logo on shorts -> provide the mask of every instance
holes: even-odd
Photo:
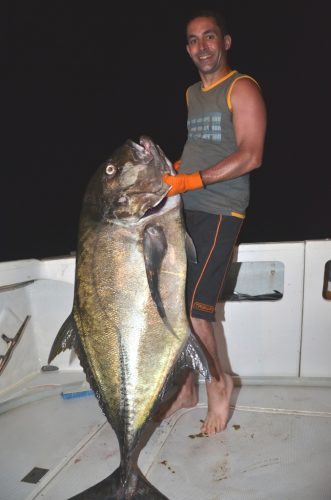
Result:
[[[206,304],[199,302],[194,302],[193,307],[194,309],[210,313],[214,313],[215,311],[215,307],[211,305]]]

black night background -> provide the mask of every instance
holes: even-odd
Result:
[[[198,74],[185,50],[185,21],[189,9],[174,2],[143,2],[35,0],[17,1],[0,2],[1,51],[1,154],[0,261],[61,256],[75,251],[81,202],[88,180],[100,163],[128,138],[138,141],[141,134],[151,135],[173,162],[179,158],[186,136],[185,89],[198,79]],[[230,0],[226,1],[193,3],[205,7],[224,7],[233,41],[230,56],[231,66],[256,78],[260,84],[267,104],[268,126],[263,166],[251,175],[251,202],[239,243],[322,239],[331,237],[330,204],[331,194],[329,150],[330,36],[329,19],[326,13],[327,2],[291,1]]]

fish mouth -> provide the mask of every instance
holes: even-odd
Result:
[[[135,142],[131,139],[127,139],[126,143],[126,147],[130,148],[133,165],[137,164],[143,173],[141,178],[132,180],[135,181],[124,191],[118,199],[125,201],[113,210],[113,215],[118,223],[129,223],[133,224],[138,222],[162,211],[167,203],[167,194],[171,187],[164,183],[162,178],[164,174],[168,173],[174,175],[174,171],[171,163],[163,151],[152,139],[145,135],[139,137],[139,143]],[[146,185],[143,178],[146,174]],[[144,170],[143,166],[147,167]]]
[[[138,156],[140,158],[144,161],[150,159],[150,161],[154,160],[158,164],[162,175],[168,173],[172,175],[175,173],[173,169],[172,164],[163,151],[148,135],[141,135],[139,139],[139,144],[131,140],[130,139],[130,144]],[[141,218],[144,219],[161,211],[167,202],[167,194],[171,187],[170,187],[164,191],[163,190],[159,192],[161,198],[151,207],[149,206],[146,210],[142,209],[144,213]]]
[[[174,173],[172,166],[172,164],[158,144],[154,143],[154,142],[149,136],[145,135],[141,135],[139,139],[139,144],[130,139],[127,142],[129,146],[133,149],[134,153],[138,160],[145,162],[149,162],[153,160],[159,165],[161,174],[169,173],[172,174]]]
[[[162,149],[149,137],[145,135],[141,135],[139,141],[139,145],[137,144],[138,147],[143,148],[146,152],[150,154],[154,157],[161,157],[162,161],[160,167],[161,173],[164,174],[168,173],[175,176],[175,172],[170,161],[166,156]],[[143,219],[150,216],[160,212],[167,203],[168,200],[167,195],[168,191],[172,188],[170,186],[162,195],[160,199],[154,206],[147,209],[142,218]]]
[[[153,159],[153,156],[152,151],[150,146],[146,141],[146,147],[144,143],[144,142],[139,141],[139,144],[130,139],[129,138],[126,142],[126,143],[130,148],[133,152],[133,155],[136,160],[148,163],[149,162]]]

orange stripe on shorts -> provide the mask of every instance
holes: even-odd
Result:
[[[194,299],[197,288],[203,276],[205,270],[207,266],[212,254],[216,244],[219,232],[222,219],[222,215],[219,216],[219,221],[217,226],[213,244],[207,258],[205,263],[195,287],[192,295],[192,299],[190,309],[190,313],[192,316],[192,311],[194,303]]]

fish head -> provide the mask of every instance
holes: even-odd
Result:
[[[99,169],[90,186],[86,198],[97,210],[98,215],[105,221],[125,224],[130,223],[135,223],[145,216],[147,212],[155,207],[164,200],[170,187],[162,181],[162,176],[166,173],[174,174],[171,163],[162,150],[152,139],[146,136],[141,136],[138,144],[129,138],[122,146],[115,150],[111,156]]]

